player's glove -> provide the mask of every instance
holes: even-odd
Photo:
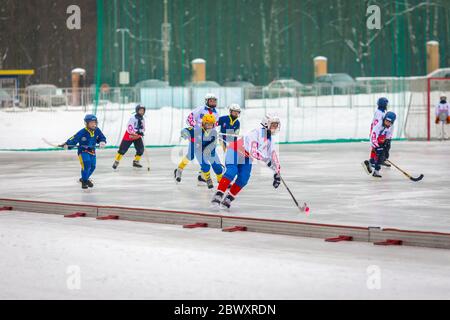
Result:
[[[144,137],[144,132],[138,131],[137,133],[140,137]]]
[[[280,174],[274,174],[274,177],[273,186],[276,190],[278,188],[281,182],[281,178]]]
[[[99,148],[101,149],[105,148],[106,144],[107,143],[103,141],[99,143]]]

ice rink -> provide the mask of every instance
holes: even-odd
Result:
[[[366,243],[327,243],[323,240],[254,233],[228,233],[215,229],[184,229],[180,226],[154,224],[126,221],[102,221],[91,218],[66,219],[61,216],[10,211],[0,213],[0,248],[2,257],[9,257],[0,261],[0,299],[229,299],[450,299],[450,250],[407,247],[381,247]]]
[[[376,180],[364,172],[360,163],[368,157],[368,143],[313,144],[280,146],[280,158],[283,176],[298,200],[307,202],[311,209],[310,215],[301,214],[293,203],[286,189],[282,186],[277,190],[273,190],[271,170],[261,165],[254,167],[253,175],[247,188],[241,193],[230,211],[219,211],[224,215],[369,227],[398,228],[414,230],[450,232],[450,142],[414,142],[394,141],[390,159],[413,175],[425,174],[425,178],[420,182],[412,182],[395,169],[382,169],[382,180]],[[220,212],[210,207],[211,190],[196,185],[197,162],[191,163],[184,172],[182,183],[177,186],[173,180],[173,172],[183,148],[150,148],[149,152],[151,161],[151,171],[132,169],[133,149],[124,157],[116,173],[111,167],[116,150],[98,150],[97,171],[93,175],[95,188],[84,192],[78,183],[80,166],[75,151],[35,152],[0,152],[0,179],[1,198],[26,199],[164,209],[209,213]],[[146,164],[144,156],[141,163]]]

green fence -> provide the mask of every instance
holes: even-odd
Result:
[[[344,72],[354,76],[405,76],[426,74],[426,41],[439,40],[441,51],[441,66],[450,66],[450,0],[408,0],[388,1],[346,0],[167,0],[166,6],[169,43],[163,38],[164,0],[97,0],[98,20],[98,50],[97,69],[99,73],[98,81],[117,87],[121,69],[130,72],[130,85],[146,79],[165,79],[164,46],[168,47],[168,79],[171,85],[183,85],[190,80],[191,72],[190,62],[197,57],[207,60],[207,79],[221,83],[234,80],[246,80],[258,85],[265,85],[275,78],[292,77],[303,83],[312,83],[314,73],[313,58],[319,55],[329,57],[329,72]],[[381,29],[369,30],[366,25],[368,17],[367,8],[371,5],[379,5],[381,15]],[[122,33],[117,29],[126,29],[122,45]],[[121,54],[125,47],[125,56]]]

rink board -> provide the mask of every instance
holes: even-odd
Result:
[[[65,215],[81,212],[92,218],[114,215],[123,220],[153,223],[183,225],[199,223],[207,223],[209,228],[223,229],[228,227],[241,226],[246,228],[248,232],[254,232],[324,239],[345,236],[353,237],[353,241],[368,242],[382,242],[390,239],[403,241],[402,245],[450,249],[450,233],[432,232],[416,230],[409,230],[373,227],[360,227],[340,225],[264,219],[244,217],[234,217],[185,211],[181,211],[145,208],[140,208],[69,203],[25,200],[17,199],[0,199],[0,207],[11,207],[15,211],[33,212],[46,214]]]

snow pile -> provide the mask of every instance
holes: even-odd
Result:
[[[370,124],[375,107],[376,99],[375,94],[353,95],[270,99],[246,100],[246,107],[241,116],[241,134],[249,131],[255,127],[259,126],[260,120],[266,112],[276,113],[282,119],[282,128],[279,138],[279,142],[290,142],[345,139],[363,139],[368,138]],[[49,110],[42,109],[31,111],[0,111],[0,149],[29,149],[48,148],[49,146],[43,142],[42,138],[55,143],[62,143],[83,127],[83,118],[87,111],[76,107],[62,107]],[[146,114],[148,131],[145,140],[146,145],[162,146],[180,143],[179,132],[185,125],[185,120],[191,109],[184,109],[169,107],[164,107],[160,109],[148,109]],[[100,127],[108,139],[108,145],[119,145],[128,121],[134,110],[134,104],[123,105],[115,103],[107,103],[100,106],[97,112]],[[404,101],[404,94],[394,94],[389,98],[393,103],[393,110],[397,112],[399,116],[396,138],[403,137],[402,127],[407,113]],[[220,114],[227,114],[226,108],[220,108]]]

